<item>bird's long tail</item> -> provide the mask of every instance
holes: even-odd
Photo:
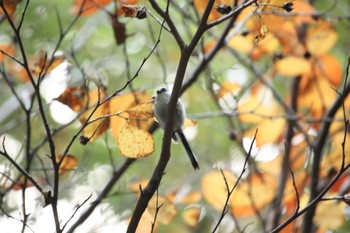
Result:
[[[188,155],[193,167],[195,170],[199,170],[199,165],[190,147],[189,143],[188,143],[186,138],[182,131],[183,130],[177,130],[176,132],[179,136],[186,151]]]

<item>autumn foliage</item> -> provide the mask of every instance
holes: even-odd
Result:
[[[44,231],[40,219],[50,217],[50,231],[63,232],[203,232],[349,232],[349,192],[350,145],[349,140],[350,96],[348,40],[349,13],[341,11],[346,1],[338,1],[334,4],[300,0],[198,0],[190,1],[94,0],[78,0],[53,7],[43,3],[43,8],[31,1],[0,1],[0,64],[1,83],[0,122],[0,200],[1,206],[0,225],[9,220],[20,223],[12,232]],[[154,93],[159,86],[167,86],[176,100],[182,93],[188,114],[184,129],[201,166],[200,172],[192,171],[183,150],[171,143],[172,132],[159,130],[153,113]],[[48,20],[44,23],[34,20],[39,13]],[[36,210],[31,208],[31,201],[37,206],[41,197],[43,204]],[[89,217],[95,215],[102,223],[92,223]],[[57,26],[54,33],[49,27],[54,21]],[[175,107],[169,106],[168,113]]]

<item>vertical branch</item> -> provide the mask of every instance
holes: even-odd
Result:
[[[57,164],[55,160],[55,146],[48,123],[41,96],[40,95],[39,87],[36,83],[32,75],[30,70],[26,52],[24,46],[21,36],[20,30],[29,5],[30,0],[27,0],[21,16],[19,25],[17,27],[8,12],[5,6],[3,1],[0,2],[0,6],[5,15],[6,18],[11,28],[15,35],[20,51],[20,55],[23,61],[19,63],[25,70],[27,74],[34,89],[34,94],[38,103],[39,109],[40,114],[49,144],[50,152],[50,157],[52,161],[56,173],[58,174]],[[57,210],[56,205],[58,201],[54,201],[52,204],[56,230],[58,232],[60,232],[60,227]],[[58,189],[58,185],[54,187],[54,196],[53,200],[57,199]],[[30,135],[30,118],[29,120],[29,124],[26,129]],[[22,198],[25,198],[25,191],[22,192]],[[28,125],[28,118],[27,116],[27,122]],[[27,143],[31,143],[28,140]],[[22,230],[24,231],[24,227]]]
[[[178,30],[170,16],[168,11],[169,7],[169,1],[167,1],[167,4],[166,11],[163,11],[155,0],[151,0],[149,1],[154,10],[161,16],[168,25],[171,31],[171,33],[178,45],[180,49],[183,49],[185,47],[185,43]]]
[[[326,144],[326,141],[328,137],[330,125],[331,125],[332,121],[324,121],[321,127],[316,141],[311,146],[313,153],[313,158],[311,172],[311,177],[310,194],[309,203],[313,202],[314,198],[315,200],[319,194],[318,184],[319,178],[320,166],[322,154],[324,148]],[[333,119],[336,113],[342,105],[345,98],[349,95],[350,91],[350,82],[344,83],[344,87],[342,95],[337,98],[323,118],[327,119]],[[307,233],[311,232],[313,224],[313,219],[317,205],[313,205],[305,215],[303,221],[304,221],[303,226],[303,233]],[[348,60],[347,70],[350,65]]]
[[[322,200],[322,198],[331,188],[338,180],[341,176],[345,172],[350,168],[350,163],[347,164],[339,170],[332,180],[320,191],[317,189],[319,168],[320,164],[318,163],[317,165],[313,164],[312,169],[312,173],[318,175],[315,177],[313,176],[311,177],[312,193],[310,193],[309,203],[301,210],[296,212],[284,222],[274,229],[269,232],[271,233],[275,233],[279,232],[296,219],[301,216],[304,215],[302,232],[307,233],[311,232],[312,227],[314,222],[312,222],[315,212],[317,203]],[[343,104],[343,100],[349,96],[350,90],[350,82],[345,82],[343,92],[334,102],[325,116],[325,120],[333,117],[337,111]],[[321,147],[315,152],[319,153],[321,152],[324,145],[319,143],[325,142],[331,122],[332,121],[324,121],[320,131],[319,137],[313,146],[313,150],[317,146]],[[346,80],[348,79],[350,64],[350,59],[349,57],[347,67]],[[320,162],[320,158],[316,158],[316,162]],[[347,121],[345,121],[345,125],[347,125]],[[344,136],[344,141],[346,138]],[[344,160],[344,153],[343,158]]]
[[[61,232],[59,219],[57,209],[57,204],[59,185],[58,178],[59,180],[59,164],[56,160],[55,143],[54,143],[51,131],[46,114],[44,104],[40,94],[40,81],[47,73],[42,71],[53,63],[54,59],[50,59],[49,64],[45,67],[43,67],[39,75],[37,82],[35,81],[30,69],[24,43],[21,37],[21,30],[29,5],[30,1],[28,0],[26,2],[17,26],[6,9],[4,1],[0,1],[0,6],[7,20],[10,27],[15,35],[18,45],[22,61],[10,56],[9,57],[23,67],[34,89],[35,100],[37,101],[40,115],[46,135],[50,151],[50,157],[54,171],[54,187],[53,196],[49,198],[51,206],[52,206],[55,223],[56,232]],[[30,109],[26,109],[22,106],[26,114],[26,151],[27,161],[26,170],[28,175],[31,165],[33,154],[30,150],[31,142],[30,138],[31,132],[31,109],[34,100],[33,98]],[[60,46],[63,39],[80,16],[80,14],[78,14],[65,31],[63,31],[59,15],[57,15],[59,23],[59,38],[53,53],[52,58]],[[25,180],[23,184],[23,191],[22,196],[24,202],[25,199],[25,189],[28,176],[25,175]],[[25,222],[28,214],[24,213],[24,220]]]
[[[163,175],[167,164],[170,158],[170,146],[173,129],[173,118],[168,117],[166,122],[163,139],[161,155],[157,165],[148,184],[142,192],[138,201],[135,208],[126,233],[132,233],[136,231],[139,222],[147,206],[149,201],[158,187]],[[198,42],[207,28],[207,20],[214,3],[214,0],[209,0],[207,6],[200,23],[194,36],[188,46],[183,47],[181,50],[181,54],[175,78],[175,81],[169,103],[167,111],[167,116],[175,116],[175,107],[180,94],[182,84],[186,71],[187,66],[192,53]]]
[[[250,5],[257,1],[253,0],[241,5],[231,12],[230,15],[226,16],[229,20],[227,23],[225,28],[221,34],[214,47],[208,54],[205,54],[201,62],[190,76],[190,78],[185,82],[183,86],[182,91],[186,90],[189,87],[198,79],[200,73],[203,72],[204,68],[212,61],[215,56],[225,44],[226,42],[226,38],[229,33],[232,29],[232,27],[237,18],[238,14],[245,8]],[[212,23],[207,26],[212,27],[213,27],[213,23]],[[219,21],[221,22],[219,23],[223,22],[225,21]]]
[[[285,150],[284,155],[282,159],[280,179],[279,179],[277,195],[274,205],[275,206],[274,210],[274,215],[272,221],[272,229],[278,226],[281,215],[283,209],[282,205],[282,201],[286,184],[288,178],[289,170],[289,166],[290,156],[292,145],[292,140],[294,133],[295,121],[291,115],[291,119],[288,122],[286,134],[285,139]],[[290,108],[295,112],[297,112],[297,101],[299,90],[300,76],[293,79],[291,91],[291,99]]]

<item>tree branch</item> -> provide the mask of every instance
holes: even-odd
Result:
[[[157,189],[159,185],[165,170],[167,164],[170,158],[170,146],[173,129],[173,117],[168,117],[166,123],[164,133],[161,153],[160,158],[156,167],[149,182],[141,194],[135,208],[126,233],[132,233],[136,231],[139,222],[147,206],[149,201]],[[185,74],[188,63],[192,53],[199,40],[207,29],[206,22],[215,0],[210,0],[203,15],[200,25],[199,25],[195,34],[189,45],[184,47],[181,51],[181,55],[176,74],[175,81],[169,103],[167,111],[167,116],[174,116],[175,114],[175,107],[179,98],[182,84]]]
[[[319,195],[318,185],[319,177],[320,166],[323,149],[325,148],[325,144],[327,139],[330,126],[332,122],[324,122],[320,129],[317,139],[311,146],[313,153],[313,158],[311,172],[311,179],[310,192],[309,203],[313,203],[313,202]],[[350,82],[344,84],[343,93],[336,98],[336,99],[325,115],[326,118],[333,118],[338,110],[343,104],[345,98],[349,95],[350,91]],[[303,233],[307,233],[311,232],[313,218],[316,209],[316,205],[312,205],[309,210],[305,215],[303,221],[304,221],[303,228]],[[349,74],[350,60],[350,56],[348,60],[347,68],[346,81]]]

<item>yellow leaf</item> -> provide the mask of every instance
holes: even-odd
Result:
[[[144,130],[148,130],[150,126],[154,123],[154,118],[153,107],[154,101],[150,100],[144,103],[139,104],[125,111],[128,115],[127,117],[130,121],[130,124],[136,127]]]
[[[140,188],[143,189],[146,187],[149,181],[148,179],[140,179],[142,180],[138,180],[133,182],[129,185],[129,189],[133,192],[136,193],[140,193]]]
[[[331,201],[322,201],[317,205],[316,212],[314,219],[315,224],[320,227],[327,230],[335,230],[341,226],[345,221],[345,216],[343,211],[345,207],[345,203],[341,202]]]
[[[275,53],[279,46],[280,45],[278,39],[271,33],[269,33],[263,41],[260,41],[258,45],[264,53],[268,54],[272,54]]]
[[[219,99],[225,96],[226,94],[237,95],[241,89],[241,85],[240,84],[229,81],[224,81],[220,86],[220,88],[217,94],[216,95],[217,99]]]
[[[121,130],[117,141],[119,147],[120,153],[126,157],[131,158],[138,158],[145,157],[151,154],[154,150],[154,144],[152,135],[146,131],[140,129],[136,127],[131,125],[127,120]]]
[[[274,119],[266,119],[261,122],[257,125],[247,132],[244,134],[248,137],[252,137],[255,135],[256,129],[257,128],[258,130],[256,138],[256,144],[258,147],[266,144],[273,143],[277,142],[277,141],[282,134],[285,127],[285,121],[287,121],[283,118],[278,118]]]
[[[284,76],[289,77],[295,77],[311,72],[312,66],[311,67],[311,62],[304,58],[293,56],[289,56],[278,60],[275,64],[275,66],[276,70]]]
[[[338,34],[331,24],[328,22],[321,22],[316,26],[308,31],[307,34],[306,41],[306,45],[308,50],[313,56],[317,57],[325,54],[329,52],[334,46],[338,39]]]
[[[125,111],[126,112],[129,114],[130,120],[133,119],[147,120],[151,118],[153,118],[154,114],[153,113],[153,105],[154,103],[149,101],[141,104],[139,104]]]
[[[115,114],[123,112],[135,106],[150,100],[150,96],[143,92],[131,92],[126,94],[115,97],[110,100],[109,109],[111,114]],[[110,118],[110,122],[113,135],[116,141],[118,140],[119,134],[126,121],[126,119],[120,116],[113,116]],[[137,119],[129,121],[131,122],[129,123],[140,128],[147,130],[149,126],[153,123],[153,120],[146,121],[142,120],[135,120]],[[124,113],[127,115],[124,117],[129,117],[128,113]],[[138,111],[133,111],[136,112]]]
[[[254,36],[250,33],[246,35],[239,34],[232,37],[228,42],[228,46],[233,49],[239,52],[245,53],[247,54],[251,52],[254,47]]]
[[[264,24],[262,24],[258,34],[255,35],[255,42],[258,43],[266,38],[269,33],[269,31],[266,25]]]
[[[239,103],[237,110],[239,114],[239,118],[242,122],[250,124],[254,124],[255,123],[257,124],[263,121],[268,117],[273,117],[276,113],[277,111],[273,101],[269,102],[268,106],[265,100],[255,94],[247,99],[244,103]]]
[[[140,220],[140,221],[138,225],[135,233],[148,233],[152,232],[152,224],[153,226],[153,232],[157,232],[159,225],[158,221],[157,220],[154,224],[154,215],[151,215],[149,212],[145,211]],[[129,221],[130,223],[130,218]]]
[[[164,196],[160,195],[153,195],[153,196],[150,200],[146,209],[146,213],[147,211],[151,216],[155,216],[158,208],[157,218],[157,222],[161,224],[167,225],[167,224],[171,223],[171,222],[177,214],[177,210],[174,204],[170,201]]]

